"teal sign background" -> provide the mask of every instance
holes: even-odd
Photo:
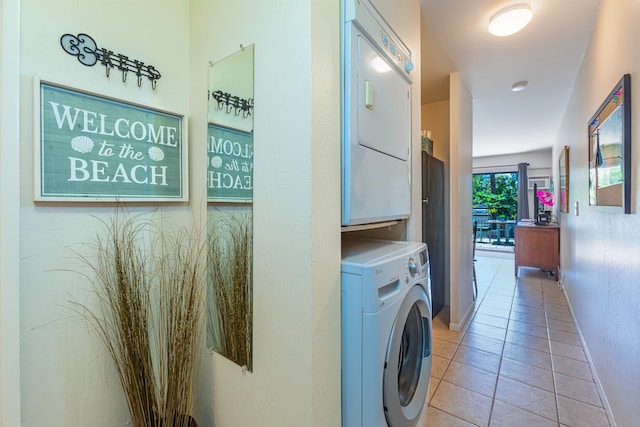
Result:
[[[182,117],[41,82],[40,86],[39,179],[36,200],[62,200],[80,198],[90,199],[133,200],[161,199],[166,200],[187,200],[183,184],[184,153],[182,127]]]
[[[253,176],[253,144],[252,133],[242,132],[219,126],[209,124],[207,141],[208,163],[207,179],[208,201],[252,203],[253,194],[252,180]]]

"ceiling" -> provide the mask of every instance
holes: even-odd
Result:
[[[422,104],[449,99],[449,74],[458,71],[463,82],[473,98],[473,156],[478,157],[525,152],[551,148],[554,142],[585,51],[595,22],[600,0],[529,0],[533,13],[533,20],[520,33],[507,37],[497,37],[486,32],[490,17],[497,11],[508,5],[521,2],[516,0],[420,0],[422,8],[421,28],[422,60]],[[514,82],[528,80],[528,88],[520,92],[512,92],[511,88]]]

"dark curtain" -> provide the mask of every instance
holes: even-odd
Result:
[[[518,195],[517,218],[518,221],[529,218],[528,190],[527,163],[518,163]]]

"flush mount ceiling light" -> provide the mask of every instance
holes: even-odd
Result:
[[[495,13],[491,18],[489,23],[488,30],[491,34],[498,36],[508,36],[516,33],[524,28],[532,19],[532,13],[530,5],[525,3],[518,3],[504,8]]]
[[[526,89],[528,85],[528,81],[521,81],[514,83],[512,86],[512,91],[517,92],[522,91]]]

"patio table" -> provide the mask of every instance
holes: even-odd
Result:
[[[497,232],[497,241],[493,242],[493,244],[500,245],[512,246],[514,243],[509,239],[509,235],[507,226],[510,224],[514,224],[517,222],[514,220],[488,220],[486,224],[496,224]],[[505,240],[503,244],[501,237],[501,230],[504,229]]]

